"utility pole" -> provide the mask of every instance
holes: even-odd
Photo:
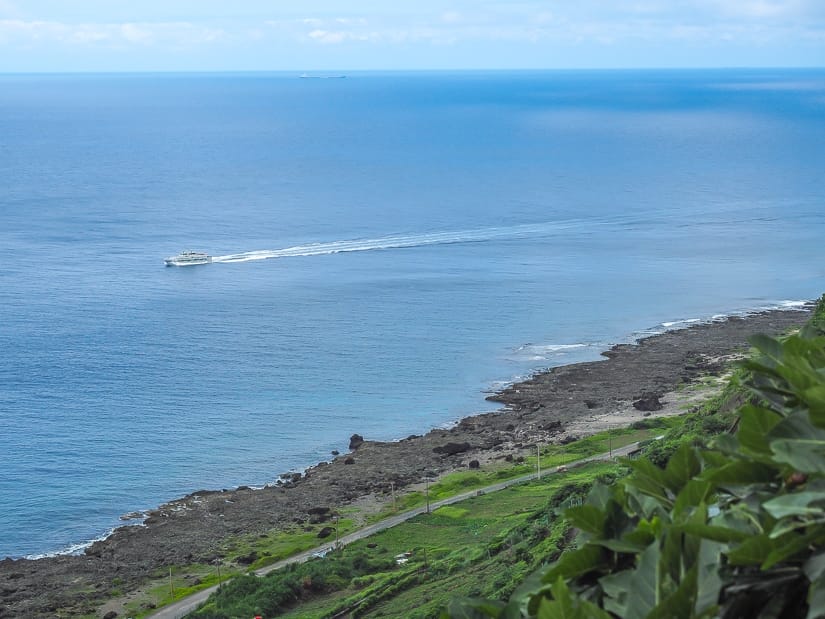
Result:
[[[536,462],[537,470],[537,479],[541,478],[540,457],[540,444],[538,443],[536,444],[537,452],[537,464]]]
[[[609,447],[609,456],[612,460],[612,436],[610,435],[608,435]]]
[[[336,512],[335,517],[335,530],[336,536],[335,547],[336,551],[339,547],[339,516]]]
[[[173,600],[174,598],[174,590],[172,576],[172,568],[170,565],[169,571],[169,575],[170,595]]]
[[[426,513],[430,513],[429,487],[429,476],[425,476],[426,490]]]

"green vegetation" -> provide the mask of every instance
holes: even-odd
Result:
[[[806,326],[805,333],[808,337],[825,336],[825,294],[818,301],[811,317]]]
[[[634,472],[619,484],[594,486],[584,505],[568,508],[564,517],[580,531],[576,549],[568,551],[557,561],[534,572],[507,602],[488,600],[454,600],[444,618],[523,617],[601,619],[620,617],[627,619],[701,617],[806,618],[825,617],[825,339],[816,320],[800,333],[781,341],[762,336],[752,339],[761,356],[745,362],[742,384],[753,397],[738,410],[738,431],[720,435],[709,450],[695,446],[687,423],[685,439],[660,468],[647,459],[625,462]],[[824,296],[814,319],[823,316]]]
[[[261,615],[298,618],[331,617],[344,611],[349,616],[375,616],[413,618],[435,617],[457,595],[501,597],[510,595],[519,583],[549,558],[558,556],[570,541],[569,527],[560,514],[571,503],[581,503],[595,480],[613,480],[628,473],[627,468],[614,462],[597,462],[494,493],[477,496],[457,504],[441,508],[318,559],[269,574],[265,578],[244,577],[225,585],[195,616],[214,618]],[[649,418],[631,428],[612,430],[562,446],[548,445],[542,449],[542,468],[547,469],[638,441],[658,436],[684,423],[684,418]],[[452,474],[429,486],[432,501],[535,471],[535,456],[521,463]],[[404,508],[424,503],[423,492],[398,500]],[[407,561],[397,565],[395,556],[408,553]],[[357,565],[352,563],[352,557],[360,557]],[[390,568],[383,562],[390,558]]]
[[[242,576],[227,584],[194,616],[215,618],[252,616],[306,618],[335,617],[473,618],[496,617],[774,617],[797,602],[788,617],[805,616],[805,596],[813,579],[823,580],[825,561],[817,531],[824,520],[819,494],[822,476],[778,459],[774,448],[801,436],[788,436],[788,427],[800,431],[799,419],[773,401],[778,377],[787,382],[788,364],[821,386],[825,363],[813,362],[825,347],[813,336],[825,333],[825,296],[808,327],[782,344],[763,339],[756,342],[767,356],[738,368],[722,393],[680,418],[648,418],[629,427],[581,439],[565,446],[543,445],[540,464],[545,471],[640,440],[644,444],[640,460],[595,463],[441,508],[327,555],[262,577]],[[429,485],[431,502],[536,471],[536,454],[515,463],[497,462],[478,470],[453,473]],[[317,544],[316,532],[299,528],[258,538],[237,539],[224,550],[227,557],[254,557],[250,570]],[[805,456],[811,463],[820,449],[825,456],[825,430],[812,421],[803,429],[813,440]],[[393,510],[389,503],[378,513],[347,513],[346,529],[388,516]],[[397,512],[425,504],[424,491],[398,495]],[[751,443],[759,433],[778,432],[776,440],[765,439],[759,453]],[[773,498],[792,496],[776,513]],[[796,443],[784,453],[795,458],[802,453]],[[724,434],[708,449],[712,435]],[[719,385],[709,380],[695,389]]]
[[[251,576],[238,578],[229,583],[193,616],[212,619],[261,615],[265,617],[330,617],[346,610],[350,616],[434,617],[457,594],[508,595],[520,580],[541,564],[546,556],[556,554],[565,545],[567,526],[558,516],[558,511],[572,500],[582,500],[594,480],[615,476],[620,467],[614,463],[600,462],[576,469],[563,476],[547,476],[541,480],[514,486],[500,492],[478,496],[453,506],[443,507],[329,554],[324,558],[293,565],[262,578]]]

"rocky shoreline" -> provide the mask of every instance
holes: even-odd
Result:
[[[535,440],[565,440],[607,416],[615,423],[630,424],[634,413],[659,406],[660,399],[680,385],[723,370],[726,358],[747,349],[747,338],[756,333],[779,334],[806,322],[811,306],[792,310],[775,310],[701,324],[645,338],[634,344],[616,346],[602,354],[607,359],[553,368],[487,398],[505,405],[500,411],[467,417],[450,429],[437,429],[396,442],[373,442],[354,435],[350,452],[286,478],[280,484],[262,489],[202,490],[151,511],[142,526],[121,527],[105,540],[94,543],[83,555],[0,561],[0,618],[73,616],[95,614],[115,618],[117,611],[100,609],[103,602],[121,592],[136,591],[146,580],[168,566],[212,562],[216,560],[243,562],[226,551],[226,540],[242,535],[259,535],[300,522],[309,522],[326,508],[340,508],[371,495],[387,498],[392,484],[396,490],[420,483],[426,478],[466,467],[474,460],[484,462],[517,454]]]

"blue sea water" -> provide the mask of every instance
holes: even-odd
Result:
[[[264,484],[344,449],[353,431],[372,439],[396,439],[493,407],[483,399],[486,391],[543,367],[597,357],[601,349],[673,322],[751,310],[820,296],[825,285],[825,73],[820,70],[350,74],[346,79],[299,79],[292,74],[0,75],[0,535],[0,558],[61,551],[105,534],[125,512],[147,509],[198,489]],[[162,258],[188,248],[211,252],[213,265],[165,269]]]

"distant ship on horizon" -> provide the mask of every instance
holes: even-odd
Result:
[[[180,253],[180,254],[166,258],[164,260],[166,266],[187,266],[203,264],[207,264],[212,262],[212,257],[206,253],[187,250]]]
[[[343,74],[327,75],[315,75],[306,73],[302,73],[299,77],[302,79],[343,79],[347,77],[347,76]]]

